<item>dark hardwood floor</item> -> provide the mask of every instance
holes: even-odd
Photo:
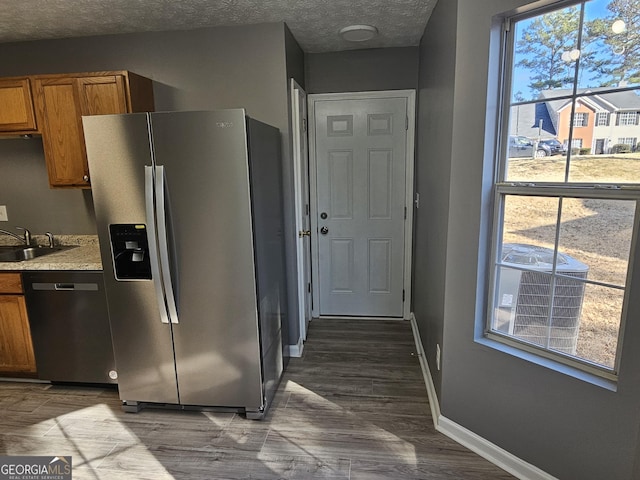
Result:
[[[317,320],[312,322],[302,358],[291,360],[270,411],[264,421],[251,421],[233,413],[223,413],[146,409],[136,414],[123,413],[115,390],[13,382],[0,382],[0,455],[73,455],[73,479],[250,479],[255,480],[278,479],[415,479],[498,480],[515,478],[434,430],[425,387],[414,345],[409,322],[364,320]]]

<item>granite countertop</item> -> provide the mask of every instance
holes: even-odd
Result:
[[[74,246],[74,248],[41,256],[33,259],[19,262],[0,262],[0,271],[54,270],[102,270],[102,265],[97,236],[87,235],[61,235],[56,237],[56,246]],[[41,244],[46,244],[46,236],[42,240],[39,236],[34,236],[35,243]],[[6,246],[12,243],[5,243]]]

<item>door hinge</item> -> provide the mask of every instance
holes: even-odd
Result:
[[[405,291],[403,288],[402,295],[402,300],[404,303],[405,299]]]
[[[307,216],[311,213],[310,212],[309,204],[306,204],[305,207],[305,213]]]
[[[308,293],[311,293],[311,283],[308,283]]]
[[[307,130],[307,121],[306,119],[302,119],[302,121],[303,131],[306,132]]]
[[[407,217],[407,208],[405,205],[404,210],[404,218],[406,221]]]
[[[408,116],[405,117],[406,121],[405,126],[405,130],[408,130],[409,124],[409,120]]]

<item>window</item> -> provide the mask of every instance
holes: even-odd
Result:
[[[503,100],[498,137],[498,167],[496,171],[490,290],[485,333],[489,338],[608,379],[616,380],[621,354],[620,347],[631,280],[631,247],[637,234],[635,213],[640,194],[640,167],[635,154],[623,152],[613,157],[603,147],[629,138],[613,138],[598,134],[600,147],[596,155],[590,155],[594,127],[609,124],[608,112],[598,112],[590,126],[588,109],[595,112],[598,105],[612,106],[617,110],[640,109],[640,76],[635,74],[640,68],[640,58],[633,53],[640,47],[637,25],[627,25],[621,20],[639,17],[631,3],[611,0],[561,2],[507,19],[504,31]],[[509,138],[517,135],[534,138],[554,136],[572,147],[565,155],[551,155],[543,159],[509,155]],[[618,123],[636,121],[635,112],[625,112]]]
[[[588,126],[588,114],[584,112],[578,112],[574,114],[573,126],[576,127],[584,127]]]
[[[621,137],[623,138],[618,138],[617,144],[627,145],[633,148],[636,146],[637,138],[633,137]]]
[[[637,112],[621,112],[619,113],[618,114],[619,120],[618,124],[622,126],[629,125],[636,125],[637,123]]]
[[[608,126],[609,124],[609,113],[607,112],[598,112],[596,115],[596,125],[594,126]]]

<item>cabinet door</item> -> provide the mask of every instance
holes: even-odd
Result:
[[[120,75],[113,76],[85,77],[76,79],[80,95],[81,115],[87,115],[118,114],[128,112],[127,105],[124,80]]]
[[[0,372],[19,373],[36,373],[36,366],[24,297],[20,295],[0,295]]]
[[[0,132],[23,132],[36,131],[36,126],[29,78],[23,79],[0,79],[0,113]]]
[[[82,130],[80,100],[75,80],[71,77],[35,79],[35,87],[38,122],[41,126],[42,138],[50,185],[56,187],[67,187],[88,186],[88,168]]]

